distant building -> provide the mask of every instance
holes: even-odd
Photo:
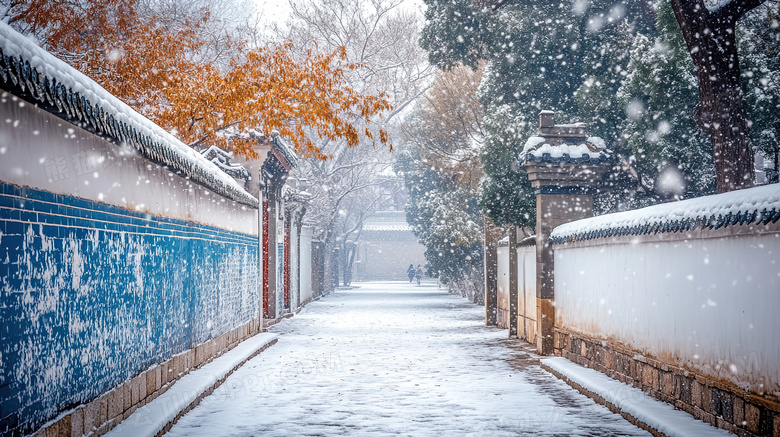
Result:
[[[425,264],[424,252],[425,248],[418,241],[406,220],[405,212],[401,210],[375,212],[365,223],[358,244],[356,259],[354,264],[355,272],[354,278],[358,281],[407,280],[406,272],[409,265]]]

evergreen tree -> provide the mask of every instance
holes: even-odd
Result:
[[[481,267],[483,257],[482,234],[482,224],[474,193],[454,183],[451,177],[426,158],[423,150],[412,143],[405,143],[399,147],[395,170],[402,177],[409,192],[409,201],[406,207],[407,221],[412,225],[412,230],[426,248],[427,275],[440,278],[444,284],[462,279],[464,272]]]
[[[409,194],[409,201],[406,207],[407,220],[426,249],[427,273],[449,285],[451,291],[458,291],[475,301],[482,297],[483,217],[477,205],[477,187],[483,171],[477,155],[483,136],[481,105],[475,97],[481,71],[473,72],[462,66],[449,72],[440,72],[424,99],[405,120],[403,132],[400,138],[395,170],[403,178]]]
[[[755,180],[754,151],[751,145],[748,111],[744,98],[741,62],[743,56],[739,55],[738,29],[740,20],[752,11],[769,3],[764,0],[730,0],[713,2],[702,0],[669,0],[693,62],[699,85],[699,102],[695,111],[695,118],[699,126],[709,137],[713,144],[713,156],[716,173],[716,187],[720,193],[752,186]]]
[[[631,48],[627,79],[618,92],[618,102],[626,109],[627,117],[623,125],[623,134],[631,154],[631,159],[639,174],[642,194],[638,198],[638,206],[655,203],[660,199],[673,196],[692,197],[713,193],[715,189],[715,171],[712,155],[712,145],[708,138],[698,127],[693,117],[694,109],[698,103],[698,83],[691,60],[669,2],[662,0],[657,9],[657,37],[652,39],[640,34],[635,37]]]
[[[587,123],[592,133],[603,138],[614,152],[619,156],[623,158],[630,156],[630,152],[626,147],[622,135],[622,125],[626,117],[625,106],[615,97],[623,84],[628,73],[627,69],[632,41],[636,33],[636,25],[624,21],[611,32],[600,36],[601,40],[598,45],[599,50],[591,52],[586,60],[585,65],[590,67],[583,70],[583,80],[575,95],[576,106],[579,114],[578,121]]]
[[[486,138],[481,154],[485,175],[480,185],[479,204],[483,212],[498,225],[512,224],[533,229],[536,221],[535,197],[524,168],[516,163],[517,153],[523,146],[523,141],[534,131],[527,122],[518,116],[510,104],[500,106],[488,106],[485,118],[485,130],[490,133]]]
[[[777,182],[777,173],[780,156],[780,87],[780,8],[767,4],[749,13],[737,29],[737,33],[740,51],[742,74],[742,86],[748,108],[748,118],[750,122],[752,145],[767,162],[759,164],[758,170],[762,170],[762,164],[772,168],[768,177],[768,182]]]
[[[650,13],[645,2],[638,2],[627,5],[604,1],[551,3],[539,0],[524,2],[509,2],[496,9],[489,7],[489,3],[460,0],[445,2],[426,0],[428,6],[427,19],[421,43],[429,52],[431,62],[448,69],[459,62],[473,67],[480,58],[488,62],[479,93],[485,113],[486,138],[481,158],[485,166],[485,179],[481,185],[480,206],[498,224],[511,224],[533,227],[535,202],[524,169],[513,164],[525,141],[536,130],[540,109],[551,109],[557,111],[557,123],[596,119],[613,120],[613,107],[608,115],[601,111],[597,104],[587,105],[588,95],[583,91],[575,98],[585,82],[595,83],[592,78],[598,76],[600,83],[609,84],[613,89],[604,89],[604,93],[613,93],[622,78],[628,59],[617,57],[623,66],[613,65],[614,51],[627,32],[646,29]],[[616,129],[613,125],[610,135],[614,137]],[[593,133],[599,134],[606,123]],[[590,110],[585,115],[581,108]]]
[[[699,128],[694,119],[695,109],[699,102],[699,88],[694,66],[687,49],[669,0],[661,0],[657,6],[657,37],[651,38],[641,34],[636,36],[632,45],[627,79],[617,94],[620,105],[627,108],[628,117],[622,125],[623,133],[633,163],[639,174],[643,189],[634,206],[649,204],[671,196],[686,197],[715,193],[715,169],[712,144],[708,136]],[[750,138],[754,148],[772,163],[776,162],[780,135],[780,66],[780,35],[777,14],[770,6],[765,5],[750,12],[737,27],[737,39],[740,49],[742,84],[751,123]]]

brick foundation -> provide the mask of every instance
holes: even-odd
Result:
[[[118,386],[89,403],[79,406],[41,428],[35,435],[42,437],[76,437],[87,436],[98,437],[104,435],[137,410],[167,391],[177,380],[191,371],[201,367],[230,350],[244,340],[255,335],[261,331],[259,319],[250,322],[178,355],[140,374]],[[223,382],[224,378],[215,384],[209,393]],[[198,401],[209,394],[205,393]]]
[[[598,371],[641,390],[654,398],[674,405],[676,409],[682,410],[705,422],[740,436],[750,437],[763,436],[780,437],[780,404],[764,398],[744,392],[735,386],[699,375],[684,369],[642,356],[635,352],[607,342],[555,328],[554,353],[578,364]]]

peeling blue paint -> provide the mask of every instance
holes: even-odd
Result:
[[[94,398],[160,362],[260,316],[258,237],[175,219],[151,216],[96,202],[0,183],[0,320],[0,427],[16,423],[27,433],[65,409]]]

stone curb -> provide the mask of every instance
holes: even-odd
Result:
[[[161,396],[144,406],[138,409],[115,428],[105,435],[118,437],[127,436],[161,436],[168,432],[179,419],[198,405],[205,398],[210,395],[225,382],[232,373],[278,341],[278,335],[262,333],[255,337],[245,340],[245,342],[259,342],[257,346],[248,347],[246,351],[240,350],[241,344],[221,357],[214,360],[211,364],[192,372],[184,378],[177,382],[179,387],[175,384],[167,394]]]
[[[598,394],[593,392],[570,380],[569,378],[546,365],[542,359],[541,364],[541,368],[550,373],[584,395],[607,408],[614,413],[618,414],[634,425],[642,429],[647,431],[656,437],[667,437],[666,435],[660,432],[649,425],[630,414],[625,412],[612,403],[608,401]]]

